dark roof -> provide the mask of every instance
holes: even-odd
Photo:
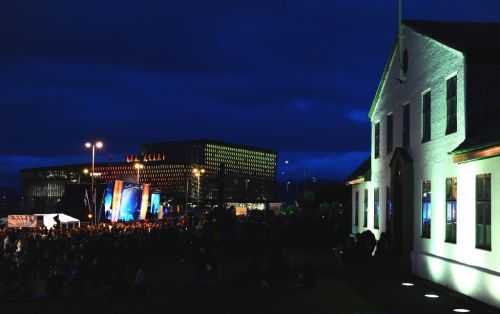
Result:
[[[355,180],[360,178],[364,178],[366,182],[371,180],[371,157],[369,157],[347,178],[347,181],[350,181]]]
[[[500,143],[500,95],[499,91],[500,81],[500,65],[484,65],[474,64],[468,66],[466,70],[467,75],[466,86],[466,112],[467,116],[466,127],[466,140],[453,151],[456,153],[470,151],[485,148]]]
[[[412,21],[405,21],[404,24],[420,34],[430,37],[445,45],[464,53],[466,64],[466,111],[467,115],[466,128],[466,140],[457,147],[452,153],[461,153],[493,146],[500,143],[500,95],[498,89],[500,82],[500,40],[500,23],[458,22]]]
[[[497,39],[500,38],[500,23],[462,22],[408,20],[403,22],[407,26],[419,33],[432,38],[450,47],[463,52],[466,56],[466,62],[474,64],[500,64],[500,41]]]
[[[256,151],[268,153],[277,154],[275,151],[265,148],[261,148],[253,146],[248,145],[236,144],[229,143],[217,140],[205,139],[196,139],[194,140],[172,141],[153,143],[149,143],[141,145],[143,151],[150,152],[159,152],[163,149],[177,146],[182,145],[199,145],[212,144],[230,147],[236,148]]]
[[[45,171],[68,170],[76,170],[84,168],[88,168],[92,167],[90,162],[88,163],[72,164],[60,165],[56,165],[39,167],[25,168],[21,169],[20,172],[23,173],[38,171]],[[127,164],[125,161],[122,162],[118,161],[120,162],[97,162],[95,163],[95,167],[111,166]]]

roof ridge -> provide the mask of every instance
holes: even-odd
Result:
[[[409,24],[415,23],[424,24],[424,23],[431,24],[452,25],[462,24],[463,25],[500,25],[500,21],[480,21],[452,20],[437,20],[415,19],[405,19],[402,21],[404,25]]]

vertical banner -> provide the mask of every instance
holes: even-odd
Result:
[[[150,184],[144,184],[143,187],[142,196],[141,207],[140,216],[140,220],[144,220],[146,219],[147,211],[149,203],[150,188]]]
[[[113,184],[109,182],[106,186],[104,197],[104,212],[105,212],[104,216],[106,220],[111,221],[112,216],[112,212],[113,192]]]
[[[163,219],[163,207],[164,206],[160,205],[160,209],[158,213],[158,219],[161,220]]]
[[[123,186],[123,181],[119,180],[116,180],[114,186],[113,196],[112,209],[112,217],[111,221],[113,222],[117,222],[119,218],[120,213],[121,201]]]

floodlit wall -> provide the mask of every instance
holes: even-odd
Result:
[[[370,181],[354,185],[353,184],[352,191],[352,202],[353,206],[352,215],[352,223],[353,221],[352,230],[353,234],[361,233],[368,230],[372,231],[376,238],[378,239],[380,235],[380,230],[374,228],[373,193],[372,185]],[[364,226],[365,198],[365,190],[369,191],[368,192],[368,212],[367,227]],[[359,194],[359,207],[357,211],[358,213],[358,225],[355,224],[356,199],[356,192],[360,193]],[[385,211],[381,211],[381,216],[385,215]]]
[[[458,190],[457,207],[457,244],[449,244],[444,241],[445,226],[444,201],[440,200],[444,197],[444,192],[436,191],[436,201],[434,207],[438,209],[438,214],[433,222],[433,237],[413,252],[414,266],[414,272],[423,277],[495,306],[500,307],[500,255],[500,228],[495,228],[495,222],[500,221],[500,211],[496,210],[500,205],[500,195],[494,192],[500,190],[500,157],[488,159],[461,164],[457,166]],[[491,212],[492,230],[491,236],[492,246],[491,251],[476,249],[475,223],[476,219],[475,189],[476,175],[491,173]]]
[[[413,199],[414,223],[413,227],[414,249],[412,255],[414,273],[418,275],[500,308],[500,296],[497,292],[500,287],[500,229],[495,227],[495,222],[500,221],[500,196],[494,192],[500,190],[500,157],[471,162],[458,165],[453,162],[450,152],[465,140],[466,129],[465,120],[465,61],[462,53],[405,27],[405,47],[408,51],[409,61],[407,80],[403,84],[399,80],[399,63],[398,48],[391,57],[389,69],[382,86],[380,97],[371,117],[372,127],[371,137],[372,145],[371,159],[372,171],[371,182],[355,185],[352,189],[353,210],[355,207],[355,192],[359,192],[360,201],[358,226],[353,225],[352,232],[359,232],[368,229],[373,231],[377,238],[386,230],[386,188],[391,186],[389,165],[394,151],[387,153],[387,115],[393,114],[393,148],[403,147],[403,106],[410,104],[410,144],[407,149],[413,161],[414,178]],[[475,221],[476,221],[475,189],[476,175],[491,173],[492,251],[476,249]],[[446,178],[457,177],[457,240],[455,244],[445,242],[446,211]],[[447,114],[446,91],[446,80],[457,75],[457,132],[446,135]],[[431,239],[422,238],[422,184],[424,180],[431,180]],[[431,140],[422,144],[422,94],[431,90]],[[373,229],[373,198],[375,187],[380,189],[380,230]],[[369,214],[368,227],[363,229],[363,200],[365,187],[369,190]],[[374,159],[374,123],[380,123],[380,156]]]

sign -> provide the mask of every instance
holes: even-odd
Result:
[[[36,228],[37,226],[37,221],[36,216],[32,215],[8,215],[8,220],[7,222],[8,228]]]

